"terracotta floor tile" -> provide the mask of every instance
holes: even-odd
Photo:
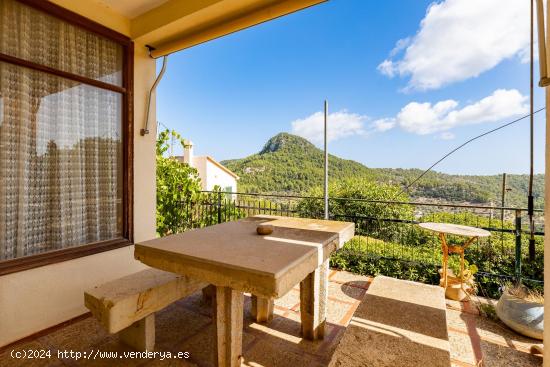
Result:
[[[197,367],[197,365],[193,363],[188,360],[182,359],[166,359],[162,360],[160,359],[156,359],[152,361],[144,364],[143,367]]]
[[[326,335],[323,340],[313,341],[307,340],[302,338],[301,333],[300,316],[295,313],[290,313],[285,317],[276,317],[271,324],[267,325],[257,324],[253,324],[249,325],[250,333],[260,339],[265,340],[278,345],[282,349],[288,349],[298,353],[304,352],[317,355],[323,357],[330,348],[330,344],[335,344],[339,341],[334,339],[338,334],[334,329],[344,329],[340,325],[327,324],[326,329]]]
[[[522,352],[496,344],[481,340],[481,346],[483,354],[483,367],[531,367],[542,366],[542,357]]]
[[[447,309],[446,313],[447,321],[448,328],[458,330],[467,333],[468,331],[468,326],[466,322],[467,319],[475,316],[451,309]]]
[[[136,367],[141,365],[148,360],[147,359],[137,358],[133,358],[129,356],[125,356],[124,353],[130,353],[135,351],[131,347],[127,346],[119,341],[118,338],[107,339],[105,343],[97,345],[94,349],[100,352],[96,354],[94,350],[93,356],[89,356],[89,359],[81,359],[76,361],[78,366],[91,367],[100,367],[104,366],[115,367]],[[113,352],[116,352],[116,358],[107,358],[107,356],[114,357]]]
[[[476,324],[478,332],[481,338],[500,345],[512,347],[528,352],[532,344],[540,344],[541,341],[522,336],[516,333],[501,322],[488,319],[484,317],[478,316],[476,319]]]
[[[132,350],[120,342],[117,335],[109,335],[96,320],[90,317],[81,320],[14,348],[38,349],[51,348],[55,358],[48,360],[12,360],[7,349],[0,353],[0,367],[83,366],[126,366],[211,367],[213,340],[211,306],[203,302],[201,291],[190,296],[156,313],[156,351],[189,352],[191,359],[113,360],[106,364],[106,360],[58,360],[56,349],[82,351],[94,350],[123,352]],[[315,342],[304,340],[300,337],[299,290],[297,286],[283,297],[275,301],[275,317],[271,322],[263,324],[254,323],[250,316],[250,295],[245,295],[245,305],[243,351],[244,359],[243,366],[269,366],[310,367],[327,366],[333,353],[344,333],[346,324],[366,290],[372,278],[332,270],[330,278],[327,327],[325,339]],[[447,320],[451,349],[452,365],[459,367],[474,367],[477,359],[482,359],[485,366],[541,366],[541,357],[525,353],[533,343],[540,342],[518,335],[501,323],[476,315],[473,302],[468,304],[447,300]],[[482,298],[481,302],[492,302]]]
[[[299,290],[292,289],[292,290],[282,297],[275,300],[275,305],[283,308],[290,309],[300,302],[300,294]]]
[[[177,344],[175,348],[178,351],[189,352],[190,354],[189,362],[195,363],[200,366],[211,366],[213,357],[214,339],[213,327],[211,325],[204,328],[192,337]],[[248,345],[254,341],[255,337],[247,332],[243,332],[243,351],[247,349]]]
[[[205,327],[211,324],[211,318],[205,316],[182,307],[178,304],[173,304],[161,312],[157,313],[155,322],[156,326],[156,346],[161,350],[172,350],[175,345],[180,341],[184,340],[195,334]]]
[[[242,366],[247,366],[284,367],[320,367],[326,365],[313,357],[298,353],[289,350],[281,349],[280,345],[271,343],[268,341],[261,340],[251,348],[244,357]]]
[[[470,337],[466,334],[449,331],[449,340],[451,348],[451,358],[458,361],[475,365],[477,364],[476,355]]]
[[[103,342],[107,339],[113,336],[107,333],[100,323],[92,317],[89,317],[39,338],[38,340],[45,345],[58,350],[62,350],[85,351],[91,349],[93,346]]]
[[[338,325],[345,325],[349,322],[349,318],[350,310],[355,309],[357,305],[353,305],[334,301],[329,299],[328,303],[327,316],[327,322]]]

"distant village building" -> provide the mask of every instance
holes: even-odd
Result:
[[[188,140],[184,149],[184,155],[175,157],[182,162],[187,164],[197,170],[201,181],[202,190],[209,191],[213,190],[215,186],[219,186],[225,192],[237,192],[237,180],[240,178],[234,173],[209,156],[194,156],[193,149],[193,143]]]

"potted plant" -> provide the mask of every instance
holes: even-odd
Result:
[[[544,299],[543,293],[529,289],[523,285],[519,284],[514,285],[508,284],[504,289],[503,293],[497,304],[496,311],[498,318],[516,332],[529,337],[541,340],[543,339]]]
[[[460,260],[450,255],[448,260],[447,279],[447,286],[445,294],[448,299],[459,301],[463,301],[471,294],[475,292],[475,287],[474,276],[478,270],[477,266],[473,264],[471,266],[466,259],[464,262],[464,269],[462,279],[460,275]],[[444,281],[441,277],[440,284],[442,287]],[[439,269],[440,276],[442,276],[442,269]]]

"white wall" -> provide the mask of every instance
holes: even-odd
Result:
[[[142,264],[134,260],[132,246],[16,273],[0,276],[0,347],[85,313],[88,309],[84,308],[83,295],[84,290],[106,281],[132,273],[144,268]],[[150,124],[150,134],[143,138],[138,132],[143,125],[145,104],[147,93],[155,78],[155,61],[147,56],[144,45],[135,44],[134,135],[134,242],[155,238],[156,233],[155,228],[156,203],[155,186],[155,123]],[[154,103],[151,109],[151,121],[155,121],[156,112]],[[92,18],[101,18],[101,13],[88,14]]]
[[[212,190],[216,185],[220,186],[223,191],[227,187],[232,187],[231,191],[236,193],[237,187],[237,183],[235,178],[222,169],[212,162],[207,160],[206,165],[207,190]]]
[[[201,180],[201,189],[204,190],[210,190],[208,189],[207,180],[207,160],[205,156],[201,156],[197,157],[193,157],[193,163],[192,167],[194,167],[198,172],[199,176]]]

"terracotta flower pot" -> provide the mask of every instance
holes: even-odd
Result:
[[[502,295],[497,304],[496,311],[498,318],[509,327],[520,334],[533,338],[541,340],[543,339],[543,331],[544,305],[540,303],[525,300],[514,296],[505,291]]]

